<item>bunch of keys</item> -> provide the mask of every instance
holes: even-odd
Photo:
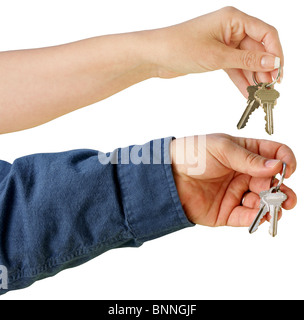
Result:
[[[274,89],[274,85],[280,77],[281,73],[281,65],[278,70],[278,74],[276,79],[271,83],[259,83],[256,81],[255,74],[253,74],[253,80],[255,85],[247,87],[247,91],[249,95],[246,108],[237,126],[238,129],[241,129],[245,127],[248,121],[250,116],[259,106],[263,107],[264,111],[266,115],[265,117],[266,123],[265,129],[268,134],[271,135],[274,133],[273,118],[273,109],[280,95],[279,92]]]
[[[283,163],[283,170],[280,181],[279,181],[278,185],[260,193],[260,209],[257,215],[249,228],[249,232],[251,234],[257,230],[263,217],[269,212],[271,217],[270,224],[269,232],[272,237],[275,237],[277,234],[278,218],[278,214],[282,206],[283,202],[287,199],[287,195],[283,193],[280,189],[284,179],[286,171],[286,165],[287,164]],[[273,180],[274,182],[274,177]]]

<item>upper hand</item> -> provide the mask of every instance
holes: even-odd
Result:
[[[227,7],[174,26],[150,31],[149,44],[149,50],[151,54],[151,59],[157,67],[157,76],[164,78],[169,78],[187,74],[205,72],[220,69],[224,69],[235,84],[247,99],[248,94],[246,89],[252,82],[252,71],[261,72],[256,75],[259,82],[271,82],[277,75],[275,63],[279,57],[282,68],[284,64],[284,57],[277,30],[273,27],[258,19],[248,15],[232,7]],[[281,75],[280,82],[283,73],[283,69]]]
[[[264,190],[269,190],[272,177],[281,172],[283,162],[287,163],[286,178],[290,177],[296,169],[296,159],[291,149],[285,145],[272,141],[232,137],[224,134],[212,134],[210,135],[177,139],[172,141],[171,145],[173,173],[181,203],[189,220],[194,223],[209,226],[249,226],[254,219],[259,209],[260,200],[259,193]],[[296,204],[296,194],[283,183],[280,189],[289,197],[283,204],[284,209],[292,209]],[[242,205],[243,194],[248,192]]]

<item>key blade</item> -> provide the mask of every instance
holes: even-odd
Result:
[[[273,120],[273,110],[274,104],[269,102],[263,104],[263,108],[265,112],[265,120],[266,122],[265,129],[268,134],[271,135],[274,133]]]
[[[244,128],[246,125],[249,119],[249,118],[253,111],[259,107],[259,105],[258,101],[254,100],[250,101],[249,99],[248,104],[244,112],[237,125],[237,128],[240,129]]]
[[[250,227],[249,228],[249,233],[251,234],[255,232],[258,228],[262,219],[267,213],[269,210],[268,211],[268,206],[265,204],[264,204],[260,206],[260,209],[252,223]]]
[[[275,237],[277,234],[278,219],[278,215],[280,207],[281,206],[277,206],[271,205],[270,208],[270,213],[271,217],[269,230],[269,234],[273,237]]]
[[[274,193],[270,192],[267,194],[265,194],[263,198],[264,202],[268,203],[269,207],[270,217],[271,215],[270,223],[269,232],[272,237],[274,237],[277,235],[278,223],[278,215],[281,208],[283,202],[287,199],[287,195],[280,191],[278,191]]]

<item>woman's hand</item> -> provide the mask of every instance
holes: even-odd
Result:
[[[173,26],[156,30],[148,31],[149,44],[150,59],[158,67],[157,75],[162,78],[169,78],[192,73],[197,73],[224,69],[241,92],[247,98],[248,94],[246,89],[252,82],[252,71],[260,72],[256,77],[262,82],[271,82],[277,76],[277,72],[272,70],[284,65],[284,57],[277,30],[273,27],[258,19],[248,15],[232,7],[227,7],[220,10],[207,14],[186,22]]]
[[[205,72],[220,69],[224,69],[246,98],[246,89],[252,80],[252,71],[263,72],[257,75],[258,81],[271,82],[271,75],[275,78],[279,60],[283,63],[283,55],[277,31],[272,27],[231,7],[228,7],[174,26],[160,29],[102,36],[82,40],[66,44],[44,48],[0,52],[0,134],[26,129],[42,124],[75,110],[104,99],[141,81],[154,77],[170,78],[191,73]]]
[[[272,141],[232,137],[224,134],[212,134],[205,136],[198,136],[173,140],[171,145],[173,173],[181,203],[189,220],[194,223],[209,226],[234,226],[238,227],[249,226],[254,219],[259,209],[260,200],[259,193],[264,190],[268,190],[273,176],[281,172],[283,162],[287,163],[286,178],[290,177],[296,169],[296,159],[291,149],[285,145]],[[289,188],[283,184],[280,189],[289,197],[283,204],[284,209],[291,209],[297,204],[296,194]],[[242,204],[244,193],[246,195]]]

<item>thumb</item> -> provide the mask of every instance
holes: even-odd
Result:
[[[280,58],[268,53],[261,51],[246,50],[234,49],[230,47],[226,47],[225,52],[225,56],[223,60],[227,66],[222,69],[231,68],[242,69],[251,71],[262,72],[269,72],[280,67]]]
[[[229,146],[224,152],[224,157],[227,161],[226,166],[238,172],[244,173],[254,177],[268,177],[273,176],[281,172],[283,164],[281,160],[275,159],[268,159],[262,156],[252,152],[240,146],[241,145],[234,144],[233,146]]]

